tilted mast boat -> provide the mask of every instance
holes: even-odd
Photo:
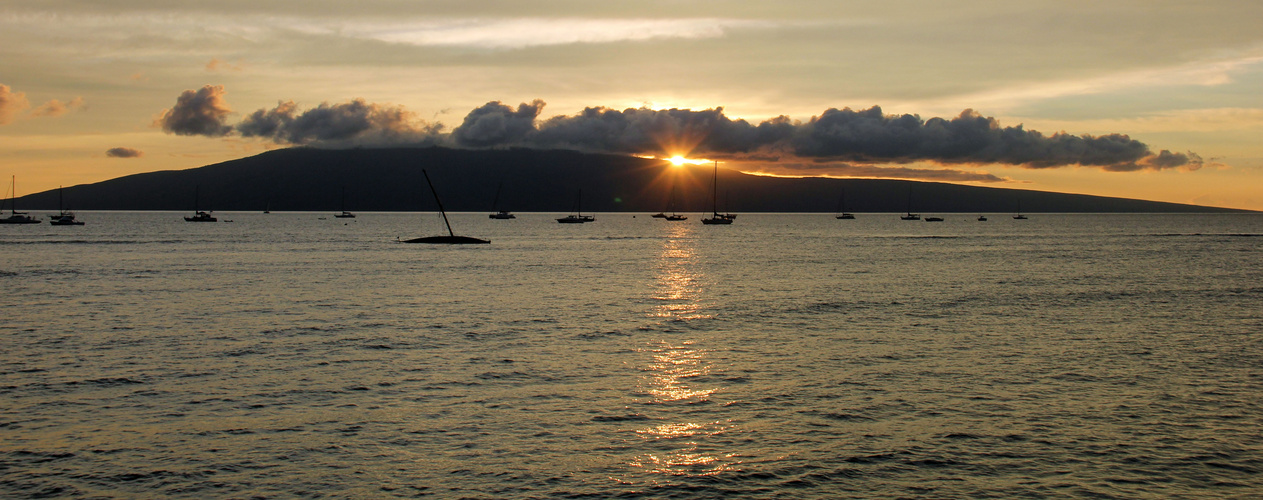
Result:
[[[423,169],[422,171],[435,199],[448,231],[449,235],[432,236],[416,238],[402,241],[406,243],[451,244],[489,244],[490,241],[471,237],[455,235],[451,228],[450,223],[432,182],[428,176],[428,173]]]

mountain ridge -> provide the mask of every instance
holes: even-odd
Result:
[[[1244,210],[1122,198],[905,180],[768,177],[719,169],[718,196],[712,195],[712,165],[674,167],[662,160],[561,150],[511,149],[468,150],[437,147],[340,149],[288,148],[196,168],[135,174],[95,183],[63,188],[66,208],[78,210],[193,210],[195,202],[201,210],[352,211],[431,211],[437,208],[421,173],[428,171],[448,211],[482,211],[496,209],[527,212],[572,212],[581,198],[583,212],[657,212],[667,210],[673,196],[676,212],[709,212],[716,203],[720,212],[832,212],[840,208],[853,212],[1003,213],[1016,212],[1191,212],[1212,213],[1251,212]],[[20,197],[17,204],[25,210],[57,209],[57,189]]]

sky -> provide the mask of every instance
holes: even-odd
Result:
[[[0,172],[17,178],[18,195],[152,171],[194,168],[294,145],[332,148],[413,145],[489,148],[518,146],[717,160],[727,168],[772,175],[913,179],[1263,210],[1263,3],[1234,1],[854,1],[654,0],[635,2],[550,1],[260,0],[193,1],[189,0],[5,0],[0,9]]]

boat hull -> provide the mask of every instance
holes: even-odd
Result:
[[[423,237],[406,240],[401,241],[407,243],[440,244],[489,244],[490,240],[484,240],[476,238],[463,236],[433,236],[429,237]]]

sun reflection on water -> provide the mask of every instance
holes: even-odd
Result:
[[[656,422],[641,428],[631,429],[643,444],[644,451],[627,462],[629,467],[649,476],[654,484],[675,477],[715,476],[729,471],[736,471],[741,463],[734,454],[718,449],[716,442],[735,428],[730,422],[714,418],[721,409],[709,399],[723,388],[713,384],[713,372],[717,370],[709,359],[710,351],[691,339],[662,339],[638,350],[648,357],[641,369],[643,373],[637,392],[640,396],[636,402],[646,406],[645,413]],[[706,291],[691,226],[670,223],[657,264],[651,297],[657,302],[650,313],[652,317],[678,322],[713,318],[705,310],[703,297]]]
[[[669,224],[666,229],[668,233],[660,255],[652,298],[660,303],[653,310],[654,317],[685,320],[694,319],[706,319],[712,316],[701,313],[701,295],[704,290],[701,280],[701,275],[695,269],[698,257],[691,237],[694,230],[693,225]]]

